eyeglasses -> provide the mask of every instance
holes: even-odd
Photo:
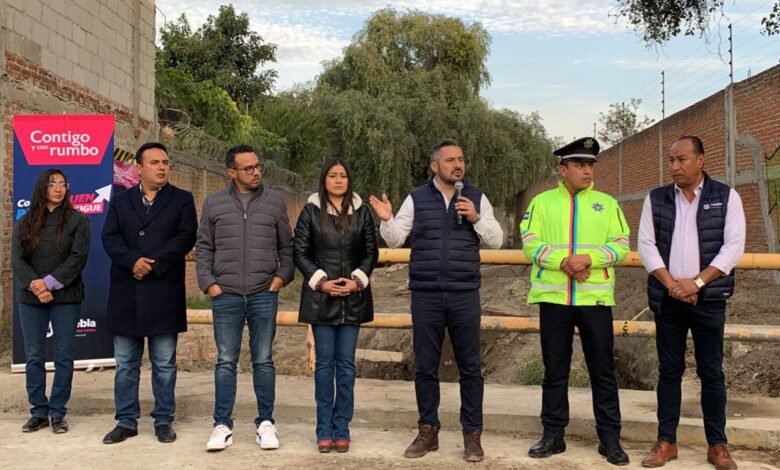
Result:
[[[60,189],[68,190],[70,185],[66,182],[49,182],[46,184],[49,189],[62,188]]]
[[[263,173],[265,166],[265,162],[260,162],[257,164],[248,166],[241,168],[234,167],[230,169],[237,171],[244,171],[248,175],[252,175],[257,171]]]

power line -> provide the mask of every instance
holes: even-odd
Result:
[[[679,96],[687,91],[691,88],[714,76],[714,75],[723,73],[723,70],[714,70],[708,74],[688,85],[670,96],[669,95],[669,99],[675,98],[675,97]]]

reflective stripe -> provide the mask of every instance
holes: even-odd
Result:
[[[617,261],[618,257],[619,257],[617,252],[612,248],[608,245],[605,245],[605,248],[610,251],[613,256],[613,258],[611,264],[613,264]]]
[[[607,265],[611,265],[614,264],[617,257],[617,254],[610,250],[606,246],[602,246],[598,248],[605,256],[607,260]]]
[[[611,290],[614,288],[610,285],[593,285],[581,284],[576,287],[580,291],[596,291],[607,290]]]
[[[526,231],[523,233],[521,237],[522,241],[526,242],[530,241],[537,240],[537,236],[534,232]]]
[[[567,290],[567,286],[561,286],[541,284],[540,283],[532,282],[531,284],[531,288],[533,289],[549,291],[565,291]]]
[[[543,250],[548,246],[544,244],[543,244],[538,247],[538,248],[532,259],[533,263],[537,264],[538,265],[539,264],[538,259],[539,256],[542,251]]]
[[[601,248],[601,245],[591,244],[578,244],[577,243],[576,248],[581,249],[597,249]]]

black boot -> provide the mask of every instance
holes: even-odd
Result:
[[[537,458],[544,458],[552,456],[552,455],[564,452],[566,449],[565,439],[561,438],[549,438],[543,437],[542,439],[529,449],[528,453],[530,457]]]

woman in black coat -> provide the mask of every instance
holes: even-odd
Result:
[[[54,433],[67,433],[68,425],[64,418],[67,410],[66,405],[70,397],[74,365],[74,338],[84,296],[84,288],[81,273],[86,264],[90,245],[90,229],[87,217],[73,208],[69,200],[69,185],[63,171],[56,169],[42,171],[34,187],[30,210],[21,217],[14,227],[12,252],[13,272],[18,287],[17,298],[26,359],[26,386],[31,409],[31,417],[22,427],[22,432],[33,432],[49,425],[49,418]],[[46,381],[45,358],[47,331],[50,325],[53,338],[54,378],[50,396],[46,397]]]
[[[360,324],[373,320],[373,304],[369,280],[378,258],[378,252],[374,221],[369,208],[352,189],[352,179],[347,163],[339,159],[331,159],[324,164],[319,178],[319,191],[310,197],[297,221],[294,242],[294,254],[295,264],[305,277],[301,298],[299,321],[311,324],[315,342],[316,359],[315,376],[315,399],[317,407],[317,422],[316,433],[320,452],[328,452],[333,448],[340,452],[348,452],[350,439],[348,426],[354,411],[355,353]]]

